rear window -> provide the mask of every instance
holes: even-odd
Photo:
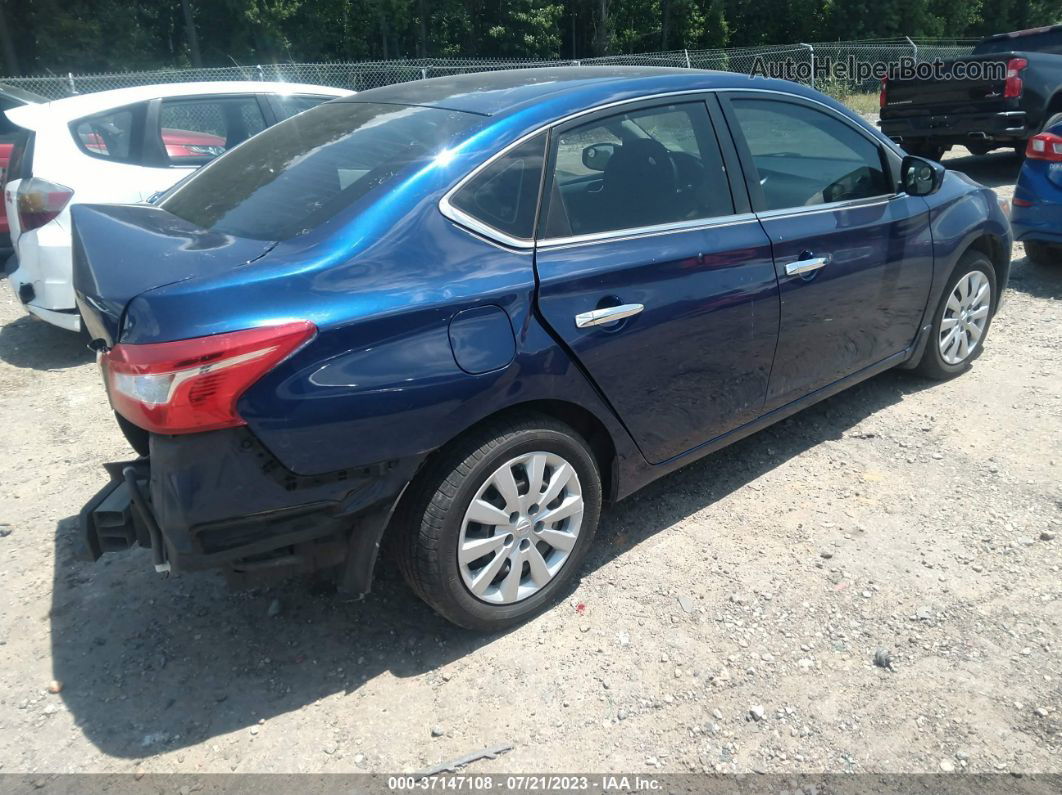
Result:
[[[1024,33],[1017,35],[988,39],[975,46],[973,53],[980,54],[999,53],[1017,51],[1029,51],[1062,54],[1062,25],[1033,33]]]
[[[428,107],[368,103],[346,102],[323,104],[272,127],[205,167],[163,199],[161,208],[204,229],[262,240],[284,240],[310,230],[414,164],[427,162],[480,119],[474,114]]]

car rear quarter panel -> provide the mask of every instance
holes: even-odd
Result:
[[[564,401],[590,412],[606,426],[620,459],[639,458],[621,425],[577,366],[557,346],[532,313],[535,282],[531,252],[500,248],[459,227],[438,212],[435,194],[402,216],[364,221],[389,227],[379,238],[368,231],[354,238],[375,240],[363,250],[349,237],[334,249],[315,253],[325,264],[307,265],[307,252],[279,254],[286,266],[253,263],[229,278],[192,281],[163,287],[132,300],[128,312],[126,342],[197,336],[302,317],[313,321],[320,331],[312,341],[254,385],[240,400],[238,409],[257,438],[289,469],[304,476],[423,455],[440,447],[485,418],[511,407],[542,400]],[[478,322],[493,315],[493,306],[505,312],[507,323]],[[302,264],[292,267],[289,256]]]
[[[388,308],[350,322],[325,325],[313,344],[264,378],[242,399],[240,410],[259,439],[296,472],[319,472],[424,454],[438,448],[488,416],[531,401],[556,400],[573,403],[604,420],[616,447],[627,453],[626,435],[588,381],[543,329],[532,311],[535,286],[531,253],[503,250],[470,234],[436,213],[428,212],[416,237],[396,236],[393,243],[356,265],[329,272],[316,287],[327,291],[351,280],[362,282],[355,270],[380,273],[377,288],[389,290],[395,302],[408,295],[412,306]],[[444,265],[447,279],[425,280],[423,271]],[[508,322],[503,325],[492,321],[495,306],[506,312]],[[384,286],[389,274],[397,272],[394,285]]]

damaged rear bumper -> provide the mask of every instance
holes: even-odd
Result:
[[[155,570],[181,572],[218,568],[239,585],[340,565],[340,584],[346,592],[367,592],[381,537],[397,501],[419,462],[397,461],[317,476],[298,476],[283,468],[244,428],[179,437],[151,436],[149,456],[105,465],[110,481],[82,508],[79,525],[84,559],[95,561],[103,554],[139,546],[151,549]]]

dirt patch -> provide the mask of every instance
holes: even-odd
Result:
[[[888,372],[684,470],[609,509],[579,585],[564,603],[517,630],[493,638],[462,633],[437,618],[388,570],[363,602],[343,603],[300,580],[274,589],[231,594],[214,575],[167,577],[154,574],[144,550],[85,565],[72,559],[73,516],[101,483],[100,463],[130,454],[108,411],[91,356],[76,337],[24,317],[9,290],[0,291],[0,561],[0,768],[3,772],[414,771],[482,748],[512,743],[511,753],[473,765],[472,771],[1062,771],[1062,675],[1059,658],[1062,611],[1062,497],[1058,486],[1062,451],[1062,271],[1033,267],[1017,247],[1011,289],[973,371],[947,384],[930,384],[900,372]],[[1018,162],[1010,154],[948,160],[990,184],[1012,185]]]

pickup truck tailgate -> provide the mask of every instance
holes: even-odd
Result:
[[[1004,100],[1005,76],[991,73],[996,64],[1005,64],[1009,56],[1005,54],[988,54],[977,56],[971,56],[943,63],[946,75],[951,75],[957,64],[959,69],[988,68],[990,72],[989,76],[961,77],[944,76],[925,79],[890,79],[887,84],[886,104],[882,111],[882,117],[948,112],[953,113],[973,113],[1000,110]]]

